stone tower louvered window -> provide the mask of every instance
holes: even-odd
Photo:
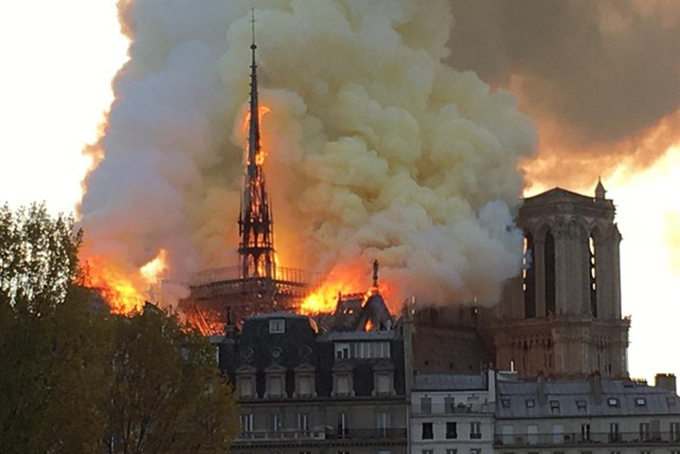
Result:
[[[526,233],[524,240],[523,276],[523,287],[525,311],[525,318],[536,318],[536,281],[534,243],[532,233]]]
[[[596,258],[596,241],[594,236],[591,232],[589,239],[589,291],[591,315],[596,318],[598,317],[597,292]]]
[[[555,248],[555,242],[554,237],[551,231],[548,231],[545,237],[544,258],[545,296],[545,303],[546,315],[555,314],[556,302],[556,289]]]

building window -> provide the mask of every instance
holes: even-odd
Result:
[[[525,403],[527,408],[531,408],[535,407],[535,400],[533,399],[526,399]]]
[[[338,438],[347,438],[349,435],[349,416],[347,412],[342,412],[338,414]]]
[[[375,377],[375,395],[389,395],[393,393],[393,388],[392,384],[393,380],[393,375],[392,371],[388,370],[383,370],[379,371],[374,371]]]
[[[253,383],[255,378],[251,376],[243,376],[241,377],[237,377],[237,385],[239,398],[243,399],[254,398],[254,388]]]
[[[385,437],[387,436],[388,431],[390,427],[390,414],[387,412],[376,412],[376,425],[378,436]]]
[[[576,403],[577,410],[579,410],[579,412],[586,412],[587,410],[587,401],[583,400],[577,400]]]
[[[470,425],[470,439],[481,439],[481,422],[471,422]]]
[[[671,441],[680,441],[680,422],[671,422],[670,425],[670,433]]]
[[[423,397],[420,399],[421,407],[421,413],[424,414],[431,414],[432,410],[432,405],[431,398],[427,397]]]
[[[607,402],[610,407],[618,407],[619,405],[619,400],[616,398],[609,398]]]
[[[253,431],[253,415],[251,414],[241,414],[240,417],[241,429],[242,433],[247,434],[248,434]]]
[[[552,434],[553,438],[553,443],[558,444],[564,443],[565,439],[564,438],[564,426],[561,424],[557,424],[553,425],[553,430]]]
[[[514,427],[511,425],[503,425],[501,428],[501,432],[502,436],[501,440],[503,444],[509,444],[513,443],[514,439]]]
[[[470,454],[481,454],[481,449],[477,448],[474,448],[470,449]]]
[[[285,320],[283,319],[273,319],[269,320],[269,333],[274,334],[284,333],[285,331]]]
[[[298,413],[298,431],[304,436],[308,436],[309,434],[309,429],[310,426],[309,421],[309,414],[307,413]]]
[[[433,423],[431,422],[424,422],[422,424],[421,439],[425,440],[428,439],[433,439]]]
[[[281,413],[272,413],[270,419],[270,431],[275,433],[280,432],[282,423]]]
[[[581,441],[589,441],[590,439],[590,424],[581,424]]]
[[[269,375],[266,377],[267,397],[283,397],[283,375],[276,375]]]
[[[425,449],[420,452],[423,454],[434,454],[434,450],[430,449]]]
[[[446,454],[457,454],[457,449],[446,449]]]
[[[303,374],[299,374],[296,380],[297,392],[297,396],[302,397],[308,397],[313,396],[312,375]]]
[[[350,357],[350,347],[348,343],[336,343],[335,346],[335,358],[338,359],[349,359]]]
[[[449,439],[456,439],[457,437],[457,423],[455,422],[446,422],[446,438]]]
[[[646,399],[642,397],[640,397],[635,399],[635,405],[638,406],[646,406]]]
[[[640,439],[643,441],[649,440],[651,435],[651,424],[647,422],[644,422],[639,424],[639,431]]]
[[[551,400],[550,403],[551,413],[555,415],[559,415],[560,413],[560,402],[556,400]]]
[[[620,437],[619,424],[617,423],[610,423],[609,440],[611,442],[615,442],[620,441]]]
[[[510,408],[510,400],[508,399],[502,399],[501,402],[502,407],[505,408]]]
[[[527,442],[528,444],[532,444],[534,445],[538,443],[538,426],[533,424],[529,424],[531,425],[527,425]]]
[[[445,405],[445,412],[448,413],[453,413],[455,410],[455,398],[453,397],[445,397],[444,403]]]

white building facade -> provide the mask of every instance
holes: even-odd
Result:
[[[480,374],[469,375],[455,374],[416,374],[411,396],[411,423],[410,440],[411,454],[491,454],[493,450],[493,427],[495,404],[495,372],[490,371]]]
[[[494,449],[501,454],[680,454],[680,398],[671,390],[650,386],[645,383],[628,380],[603,380],[597,374],[586,380],[547,380],[541,377],[534,381],[498,382],[496,407]]]

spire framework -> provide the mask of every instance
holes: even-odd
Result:
[[[242,279],[257,278],[276,279],[276,271],[273,232],[273,217],[265,182],[264,165],[264,154],[260,142],[260,121],[258,95],[257,73],[254,12],[253,11],[252,26],[252,40],[251,49],[252,55],[250,81],[250,92],[247,148],[241,208],[238,222],[239,226],[240,242],[238,251],[240,256],[240,270]]]

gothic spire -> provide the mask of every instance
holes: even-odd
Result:
[[[248,173],[255,172],[256,156],[260,151],[260,135],[258,95],[257,74],[256,51],[257,47],[255,43],[255,24],[254,9],[251,10],[252,16],[251,22],[252,26],[252,42],[250,47],[252,55],[250,81],[250,92],[249,113],[250,111],[248,138]]]
[[[251,47],[252,57],[251,66],[247,153],[246,154],[246,167],[239,219],[239,233],[241,238],[239,247],[241,279],[258,278],[275,279],[276,273],[273,240],[273,222],[271,208],[269,204],[263,167],[264,159],[261,148],[260,139],[259,108],[258,95],[254,9],[252,15],[252,40]]]

